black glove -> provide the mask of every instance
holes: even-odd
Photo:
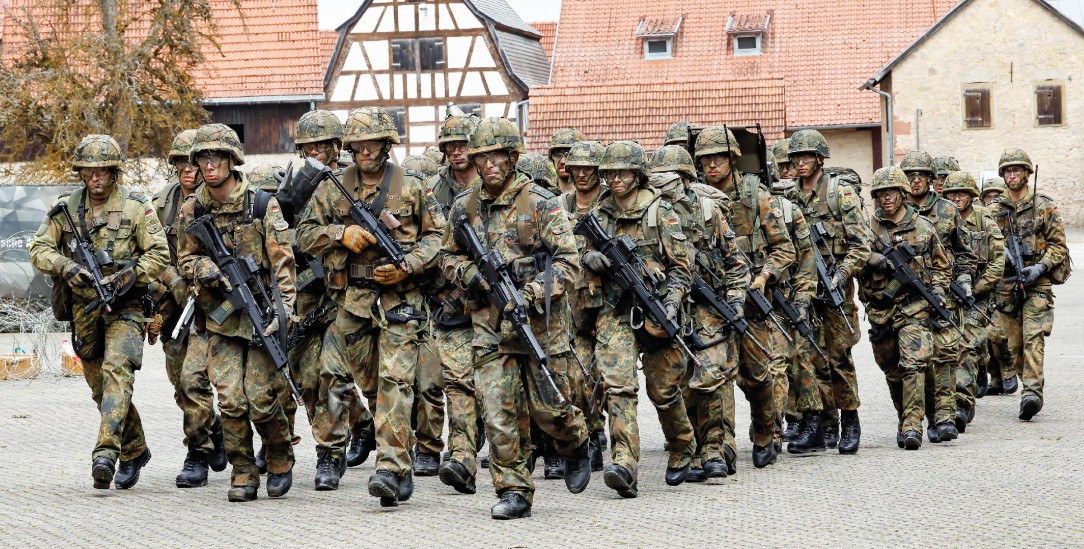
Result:
[[[612,265],[611,261],[602,253],[598,251],[592,250],[584,254],[582,263],[591,270],[597,273],[605,273]]]
[[[892,266],[886,257],[878,252],[872,252],[870,256],[867,264],[870,269],[881,271],[888,271],[892,269]]]
[[[1019,274],[1020,277],[1024,285],[1029,285],[1033,283],[1041,276],[1045,273],[1046,269],[1045,265],[1041,264],[1024,267]]]

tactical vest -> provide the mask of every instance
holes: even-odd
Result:
[[[736,206],[731,208],[729,221],[731,228],[736,233],[735,247],[748,256],[753,263],[750,268],[758,268],[764,265],[766,242],[763,235],[759,209],[759,180],[755,175],[747,174],[736,183],[737,198],[736,202],[745,207]]]

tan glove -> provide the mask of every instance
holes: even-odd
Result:
[[[112,285],[115,290],[120,290],[127,287],[135,278],[135,274],[134,269],[126,268],[112,275],[107,276],[102,279],[102,284],[106,286]]]
[[[62,279],[74,288],[84,289],[89,287],[91,283],[92,277],[90,273],[75,261],[69,261],[69,264],[62,270]]]
[[[760,274],[754,279],[750,285],[749,289],[754,290],[763,294],[768,280],[768,275]]]
[[[164,320],[162,314],[156,314],[152,320],[147,326],[146,331],[148,344],[153,345],[157,342]]]
[[[411,273],[406,270],[400,269],[391,264],[384,264],[375,268],[373,272],[373,278],[377,283],[390,286],[398,284],[407,278]],[[412,271],[409,263],[404,262],[404,267],[409,270]]]
[[[370,233],[362,227],[355,225],[345,227],[343,235],[340,241],[343,246],[355,253],[359,253],[370,245],[376,243],[376,238]]]

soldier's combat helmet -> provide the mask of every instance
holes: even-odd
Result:
[[[962,170],[955,158],[946,156],[941,157],[937,157],[932,160],[932,166],[936,177],[946,177],[951,172]]]
[[[175,136],[170,149],[167,155],[167,162],[171,164],[178,160],[189,161],[189,155],[194,144],[197,131],[196,129],[188,129],[182,131]]]
[[[976,181],[970,173],[963,171],[950,171],[946,177],[945,183],[942,189],[942,193],[947,193],[957,191],[967,192],[973,196],[979,196],[979,191]]]
[[[490,117],[481,121],[473,133],[468,143],[468,157],[492,151],[501,150],[522,154],[526,152],[523,140],[514,124],[507,119],[499,117]]]
[[[424,150],[423,155],[439,167],[441,165],[444,163],[444,155],[438,148],[433,146],[429,146]]]
[[[982,189],[982,193],[985,194],[988,192],[996,192],[1003,193],[1008,191],[1007,186],[1003,178],[999,177],[991,177],[984,182]]]
[[[436,174],[439,166],[430,159],[424,155],[409,155],[402,160],[401,165],[404,169],[411,170],[421,173],[426,180]]]
[[[899,167],[906,173],[911,172],[921,172],[929,174],[932,178],[934,174],[933,161],[930,155],[923,151],[911,151],[906,154],[904,158],[900,163]]]
[[[578,166],[583,167],[592,167],[597,168],[601,165],[602,158],[605,152],[605,148],[598,141],[579,141],[569,151],[565,164],[569,168]]]
[[[528,175],[532,181],[541,185],[548,189],[556,189],[557,174],[555,170],[547,157],[537,153],[532,153],[528,152],[520,156],[517,165],[518,170]]]
[[[556,151],[569,149],[577,142],[587,140],[586,136],[579,130],[572,128],[561,128],[552,137],[548,151],[551,157]]]
[[[879,169],[874,173],[871,188],[871,195],[875,196],[879,191],[891,189],[896,189],[905,194],[909,193],[911,188],[908,179],[902,170],[899,167],[892,166]]]
[[[776,142],[771,151],[777,163],[786,163],[790,162],[789,158],[790,140],[789,138],[784,138]]]
[[[1034,168],[1032,162],[1028,154],[1022,150],[1017,148],[1011,148],[1005,150],[1001,156],[998,168],[998,174],[1002,176],[1005,168],[1012,166],[1022,166],[1026,168],[1029,173],[1034,173]]]
[[[344,128],[343,143],[347,144],[364,141],[388,141],[394,144],[400,144],[399,134],[393,118],[385,111],[378,107],[359,107],[349,112]]]
[[[608,145],[605,150],[599,167],[601,171],[631,170],[639,174],[641,180],[648,175],[644,159],[644,151],[640,144],[634,141],[617,141]]]
[[[830,158],[830,148],[825,138],[819,131],[811,129],[804,129],[796,132],[789,138],[788,158],[803,153],[815,153],[825,158]]]
[[[119,145],[111,136],[99,134],[93,134],[85,136],[76,147],[74,153],[74,158],[71,169],[76,172],[83,168],[90,168],[105,167],[119,170],[123,167],[124,158]]]
[[[478,123],[475,118],[468,116],[455,116],[454,115],[446,118],[439,130],[438,142],[438,146],[442,151],[444,144],[451,142],[468,142]]]
[[[279,180],[277,176],[283,175],[284,169],[282,166],[272,163],[265,163],[253,167],[248,173],[247,178],[250,184],[260,189],[270,192],[277,192],[279,188]]]
[[[694,157],[697,161],[703,156],[718,154],[729,154],[735,157],[741,157],[741,151],[738,143],[734,135],[729,129],[722,126],[712,126],[701,131],[697,137],[694,149],[695,149]]]
[[[242,147],[236,132],[224,124],[218,123],[202,125],[197,131],[189,157],[189,162],[195,164],[200,151],[219,151],[228,152],[232,158],[235,166],[244,165],[244,157]]]
[[[301,145],[326,141],[342,141],[344,134],[343,126],[338,117],[329,111],[323,110],[316,110],[305,113],[297,122],[295,143],[301,150]]]
[[[650,169],[651,173],[671,172],[678,172],[683,174],[694,180],[698,177],[693,162],[693,158],[683,146],[677,145],[665,145],[655,151],[650,162]]]
[[[687,146],[689,140],[691,123],[687,121],[680,121],[672,124],[668,129],[664,138],[664,145],[676,145]]]

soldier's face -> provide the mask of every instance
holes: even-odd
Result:
[[[793,162],[781,162],[777,164],[781,179],[793,179],[798,177],[798,170]]]
[[[79,171],[80,178],[85,185],[92,200],[99,201],[107,199],[112,192],[115,182],[113,171],[109,168],[81,168]]]
[[[729,176],[731,172],[731,160],[729,155],[723,154],[712,154],[701,157],[700,162],[705,175],[705,180],[710,184],[718,184],[723,182],[725,178]]]
[[[933,181],[933,185],[934,191],[940,194],[942,191],[945,182],[947,178],[947,174],[946,176],[940,176],[936,177]]]
[[[985,205],[989,205],[1001,195],[1001,191],[988,191],[982,195],[982,200]]]
[[[903,193],[897,189],[887,189],[876,192],[874,197],[878,207],[887,216],[893,216],[901,208],[903,201]]]
[[[912,196],[916,197],[920,197],[925,195],[929,189],[930,183],[930,175],[924,172],[911,171],[909,172],[905,172],[910,182]]]
[[[1001,174],[1008,188],[1015,191],[1026,185],[1029,174],[1028,170],[1022,166],[1009,166],[1004,169]]]
[[[383,167],[387,159],[388,150],[387,143],[383,141],[368,140],[366,141],[354,142],[349,144],[349,148],[354,152],[354,158],[359,170],[364,173],[375,173],[380,171]]]
[[[952,201],[959,211],[964,212],[968,210],[971,206],[973,199],[972,194],[962,191],[951,191],[945,194],[945,196],[948,200]]]
[[[458,141],[443,144],[443,150],[452,170],[457,171],[462,171],[470,168],[470,161],[467,155],[468,142],[464,141]]]
[[[577,191],[586,193],[591,191],[597,187],[599,182],[599,176],[597,168],[586,166],[575,166],[571,168],[572,179]]]
[[[636,172],[629,170],[611,170],[607,172],[607,181],[611,190],[617,198],[622,198],[626,197],[636,189]]]
[[[493,188],[498,188],[504,185],[508,178],[513,174],[518,157],[518,153],[511,153],[501,150],[473,155],[472,161],[479,175],[487,186]]]
[[[183,189],[189,192],[195,189],[198,185],[198,177],[199,170],[198,166],[190,163],[186,160],[178,160],[173,163],[173,167],[178,176],[179,181]]]
[[[800,153],[789,157],[795,167],[798,176],[802,178],[807,178],[812,176],[820,167],[821,163],[817,154],[811,153]]]
[[[302,151],[305,157],[312,158],[325,165],[330,164],[332,160],[337,160],[337,150],[333,141],[323,141],[314,143],[308,143],[301,146]]]
[[[560,149],[552,152],[550,158],[560,179],[564,179],[570,177],[565,164],[569,149]]]
[[[211,187],[218,187],[222,185],[229,176],[230,172],[229,167],[229,156],[218,152],[211,152],[209,153],[200,153],[197,157],[197,163],[204,181]]]

